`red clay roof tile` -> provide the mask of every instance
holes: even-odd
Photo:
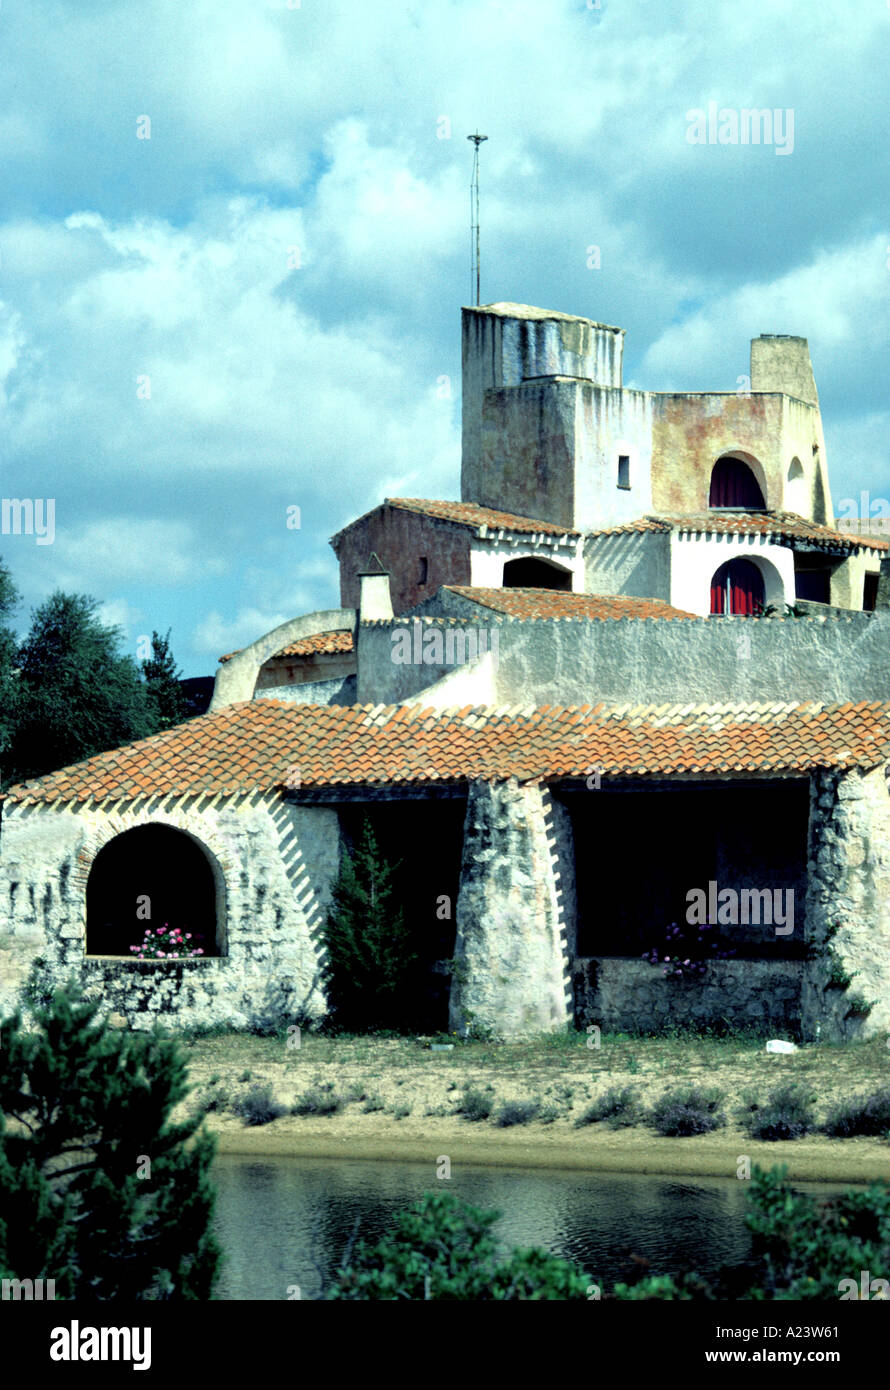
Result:
[[[298,767],[301,786],[392,784],[438,781],[505,780],[511,777],[541,781],[587,776],[594,765],[606,776],[680,776],[698,772],[705,776],[772,771],[801,774],[818,767],[875,767],[890,756],[890,703],[771,705],[595,705],[526,710],[438,710],[416,707],[319,706],[263,699],[236,704],[136,743],[9,789],[10,802],[64,802],[154,796],[271,791],[282,788]]]
[[[451,585],[445,587],[448,592],[498,612],[521,619],[551,619],[555,618],[604,619],[634,618],[695,619],[697,615],[673,607],[663,600],[632,597],[579,593],[537,588],[491,588]]]

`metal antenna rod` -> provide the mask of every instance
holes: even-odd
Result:
[[[482,135],[477,132],[466,138],[475,144],[471,188],[471,256],[473,260],[473,265],[471,271],[471,293],[472,291],[472,269],[475,269],[475,283],[476,305],[481,304],[480,293],[480,228],[479,205],[479,145],[488,139],[487,135]],[[475,248],[473,242],[473,231],[475,231]]]

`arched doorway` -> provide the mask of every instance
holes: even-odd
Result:
[[[751,467],[740,458],[729,456],[718,459],[712,471],[708,507],[749,510],[764,510],[766,506],[762,490]]]
[[[166,825],[144,825],[124,832],[105,844],[93,861],[87,885],[86,951],[91,955],[137,956],[130,948],[141,944],[148,928],[156,935],[163,928],[160,940],[173,928],[179,928],[183,937],[190,932],[189,949],[201,950],[205,956],[220,954],[216,884],[211,863],[199,845],[190,835]]]
[[[765,586],[762,572],[752,561],[739,557],[724,563],[712,576],[710,594],[710,611],[712,615],[730,614],[753,615],[763,610],[765,598]]]
[[[565,591],[572,591],[572,577],[571,572],[538,557],[529,557],[505,562],[503,573],[503,587],[532,588],[542,588]]]

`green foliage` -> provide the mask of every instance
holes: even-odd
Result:
[[[526,1124],[538,1117],[541,1109],[540,1102],[533,1100],[531,1101],[508,1101],[503,1103],[495,1118],[495,1122],[498,1127],[509,1127]]]
[[[241,1117],[247,1126],[259,1126],[270,1122],[287,1113],[286,1107],[273,1100],[269,1084],[256,1084],[244,1095],[234,1102],[231,1108],[233,1112]]]
[[[8,621],[18,605],[19,595],[11,576],[4,564],[0,560],[0,768],[5,770],[10,757],[10,751],[14,733],[17,707],[18,683],[15,672],[18,641]]]
[[[890,1087],[884,1087],[870,1094],[856,1096],[838,1104],[829,1112],[822,1127],[823,1132],[833,1137],[842,1138],[859,1135],[883,1137],[890,1135]]]
[[[209,1177],[215,1142],[201,1128],[198,1114],[174,1124],[170,1112],[188,1093],[185,1059],[175,1042],[111,1030],[96,1021],[96,1005],[83,1002],[74,989],[57,992],[49,1009],[37,1011],[38,1031],[25,1033],[18,1014],[0,1024],[3,1067],[0,1086],[0,1278],[54,1278],[57,1297],[84,1300],[203,1300],[210,1297],[220,1253],[210,1228],[215,1194]]]
[[[153,716],[154,725],[157,730],[168,729],[184,721],[188,716],[188,701],[179,680],[180,676],[170,648],[170,629],[163,638],[156,631],[152,631],[152,656],[143,661],[141,667]]]
[[[342,1098],[334,1093],[332,1083],[317,1083],[303,1092],[294,1105],[291,1113],[298,1116],[315,1115],[328,1116],[339,1112],[343,1104]]]
[[[105,626],[96,615],[97,602],[89,597],[56,592],[34,611],[29,633],[19,650],[14,734],[11,752],[12,781],[35,777],[146,736],[157,730],[145,685],[133,658],[120,652],[121,634],[119,628]]]
[[[675,1137],[686,1137],[708,1132],[725,1124],[725,1117],[719,1108],[723,1096],[719,1090],[694,1086],[665,1093],[651,1108],[650,1121],[660,1134]]]
[[[648,1274],[643,1260],[636,1282],[619,1282],[603,1297],[629,1301],[751,1300],[839,1300],[841,1279],[859,1280],[860,1272],[867,1269],[872,1277],[887,1278],[890,1271],[890,1188],[885,1184],[827,1199],[792,1193],[783,1167],[766,1172],[755,1167],[748,1189],[748,1225],[753,1234],[754,1252],[751,1262],[723,1269],[709,1281],[694,1272]],[[334,1300],[571,1300],[588,1298],[594,1287],[581,1269],[540,1249],[519,1250],[499,1261],[491,1229],[499,1214],[477,1209],[448,1194],[428,1194],[398,1218],[391,1233],[375,1245],[359,1244],[352,1259],[348,1256],[326,1298]]]
[[[428,1194],[396,1219],[393,1231],[376,1244],[360,1243],[347,1267],[343,1268],[326,1297],[331,1300],[444,1300],[487,1301],[587,1299],[588,1278],[568,1262],[541,1250],[518,1250],[505,1260],[499,1262],[491,1229],[499,1213],[485,1212],[448,1194]]]
[[[489,1089],[482,1090],[474,1086],[468,1086],[456,1110],[466,1119],[472,1121],[481,1121],[489,1118],[495,1105],[495,1098],[493,1092]]]
[[[638,1091],[632,1087],[612,1087],[601,1097],[594,1101],[576,1123],[580,1126],[607,1121],[611,1129],[632,1126],[641,1122],[643,1117]]]
[[[755,1237],[755,1253],[761,1266],[761,1277],[748,1296],[757,1300],[839,1299],[839,1280],[859,1277],[860,1271],[868,1270],[873,1278],[890,1276],[890,1188],[883,1183],[861,1191],[849,1191],[833,1198],[816,1200],[808,1194],[794,1194],[787,1183],[785,1167],[765,1171],[754,1168],[749,1195],[752,1210],[745,1220]]]
[[[801,1083],[787,1082],[773,1089],[764,1104],[750,1103],[742,1115],[742,1126],[752,1138],[765,1141],[793,1140],[810,1133],[815,1127],[815,1118],[813,1108],[814,1094]]]
[[[382,859],[370,821],[366,818],[353,855],[344,854],[332,893],[332,905],[328,915],[325,940],[331,969],[329,998],[338,1027],[360,1032],[409,1025],[418,995],[414,975],[417,959],[403,912],[396,899],[393,877],[397,868]]]

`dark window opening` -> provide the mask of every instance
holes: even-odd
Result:
[[[183,937],[191,932],[188,949],[202,949],[206,956],[220,954],[218,944],[216,886],[211,865],[200,847],[190,836],[169,826],[147,825],[124,832],[105,845],[94,859],[87,885],[86,952],[90,955],[114,955],[136,958],[137,953],[129,948],[142,945],[147,929],[152,931],[154,941],[162,941],[171,929],[178,927]]]
[[[663,941],[663,933],[672,923],[686,924],[691,890],[732,889],[739,894],[738,923],[717,926],[722,944],[739,958],[773,959],[798,958],[805,953],[805,909],[809,792],[807,781],[688,788],[663,786],[656,790],[608,790],[604,781],[601,790],[563,794],[573,824],[578,910],[578,955],[639,957]],[[626,863],[629,845],[634,847],[640,871],[635,874],[604,874],[602,865]],[[742,891],[759,894],[748,900],[748,924],[742,923]]]
[[[428,575],[428,558],[422,555],[419,559],[419,575],[418,586],[426,586]]]
[[[526,558],[506,562],[503,571],[503,587],[532,588],[543,588],[564,591],[572,591],[572,577],[570,572],[556,567],[548,562],[537,558]]]
[[[762,574],[754,563],[743,558],[737,558],[727,562],[716,571],[711,581],[710,612],[714,615],[755,615],[763,610],[765,598],[765,588]]]
[[[795,575],[795,596],[800,599],[828,605],[831,601],[831,576],[838,562],[828,559],[824,556],[797,552],[794,557]]]
[[[864,577],[863,611],[874,611],[876,607],[879,578],[879,573],[866,573]]]
[[[630,490],[630,460],[629,456],[620,455],[618,459],[618,472],[617,487]]]
[[[764,510],[766,505],[761,489],[751,468],[742,460],[731,457],[718,459],[711,474],[709,507],[748,510]]]

